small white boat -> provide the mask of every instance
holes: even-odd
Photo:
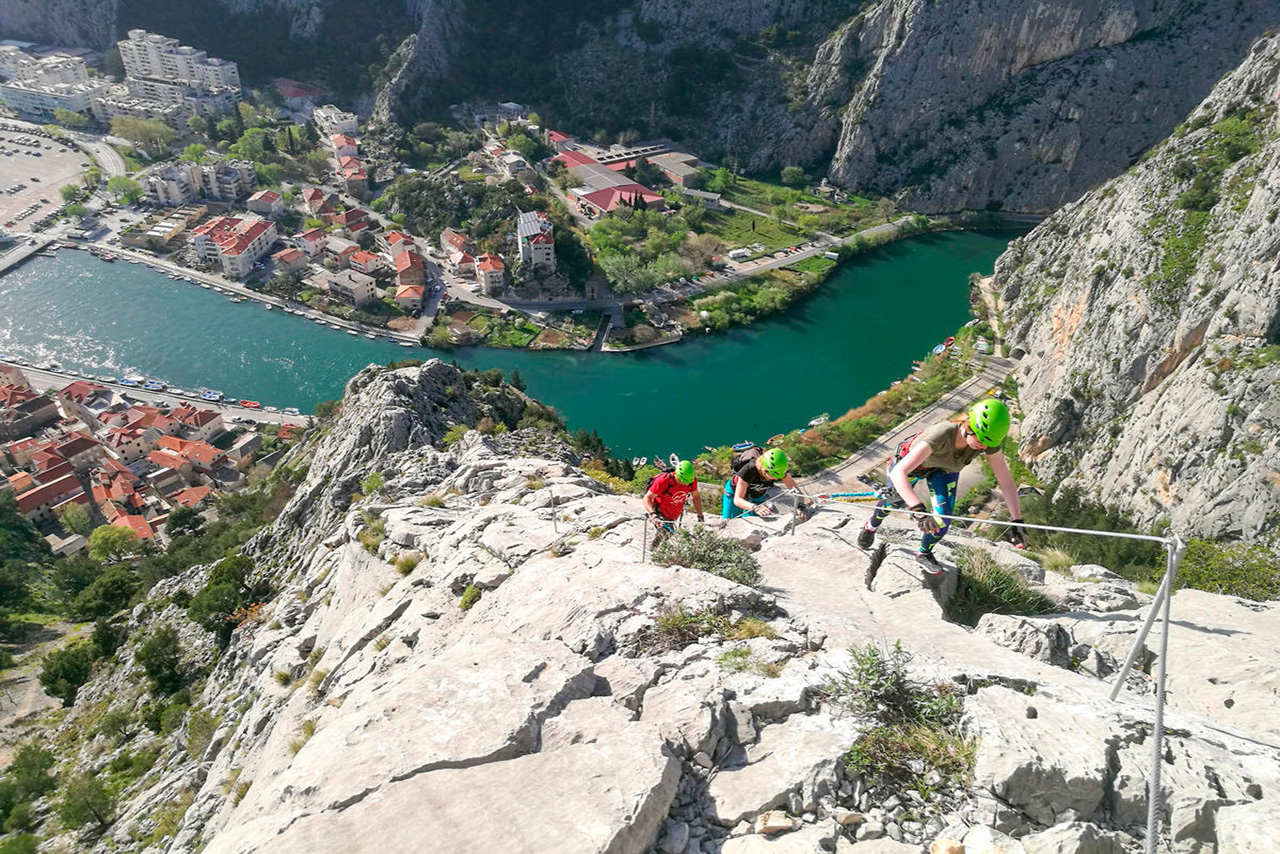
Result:
[[[358,336],[358,332],[354,330],[347,330],[347,334],[353,336]]]
[[[823,414],[808,422],[808,427],[816,427],[824,424],[829,421],[829,415]]]
[[[399,346],[401,347],[408,348],[414,346],[414,345],[408,342],[399,342]]]
[[[212,289],[212,286],[206,283],[202,283],[200,286],[204,289]]]
[[[639,462],[639,458],[637,457],[633,457],[631,461],[632,466],[634,467],[638,467],[640,463]]]
[[[273,309],[272,305],[268,303],[263,303],[265,309],[269,311]]]
[[[376,340],[376,336],[374,334],[365,332],[365,337],[372,340]]]
[[[648,462],[648,457],[643,455],[640,459],[639,465],[642,466],[646,465]]]

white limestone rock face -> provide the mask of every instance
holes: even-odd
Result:
[[[1060,210],[1025,237],[1012,242],[994,269],[1011,355],[1022,357],[1015,371],[1023,412],[1020,452],[1036,472],[1129,515],[1145,527],[1166,519],[1182,536],[1258,540],[1272,536],[1280,509],[1280,490],[1274,478],[1280,459],[1274,426],[1280,419],[1280,399],[1273,393],[1280,369],[1269,346],[1275,343],[1280,313],[1280,223],[1271,213],[1280,203],[1280,146],[1274,116],[1280,90],[1280,37],[1260,39],[1240,66],[1221,80],[1189,116],[1185,131],[1159,145],[1128,172]],[[1219,172],[1203,173],[1218,201],[1206,211],[1187,211],[1181,204],[1197,177],[1185,171],[1224,143],[1223,130],[1237,123],[1250,142]]]
[[[1072,822],[1055,826],[1045,831],[1027,836],[1020,840],[1026,854],[1124,854],[1125,848],[1117,837],[1100,829],[1096,825],[1080,822]]]
[[[640,854],[648,849],[663,819],[679,778],[679,763],[654,747],[654,733],[642,724],[630,724],[605,742],[579,744],[498,763],[444,769],[392,781],[367,798],[343,810],[296,817],[276,835],[265,835],[262,819],[221,833],[206,850],[212,854],[245,854],[266,850],[288,854],[348,853],[357,839],[361,849],[396,854],[412,854],[438,846],[462,854],[489,854],[496,851],[547,854],[594,851]]]
[[[841,185],[903,195],[908,209],[934,211],[979,210],[992,206],[1005,210],[1050,211],[1124,170],[1132,158],[1167,135],[1225,73],[1242,61],[1252,41],[1280,16],[1265,0],[1226,8],[1181,2],[1105,2],[1086,0],[1053,3],[985,2],[940,4],[914,0],[880,2],[842,26],[819,49],[807,81],[813,102],[840,101],[840,135],[831,163],[830,176]]]
[[[980,740],[974,772],[974,785],[985,788],[1042,825],[1052,825],[1061,820],[1093,816],[1103,804],[1106,793],[1104,781],[1108,779],[1108,744],[1113,729],[1102,721],[1060,704],[1048,704],[1008,689],[993,687],[981,690],[966,703],[965,726]],[[1027,714],[1030,708],[1036,709],[1034,716]]]
[[[338,423],[291,459],[313,465],[289,511],[296,524],[276,523],[246,549],[278,594],[234,632],[222,653],[171,599],[201,589],[208,567],[163,582],[131,613],[122,664],[99,667],[50,743],[68,744],[66,767],[103,775],[121,753],[155,748],[156,766],[121,795],[118,819],[101,838],[63,839],[66,848],[104,854],[130,849],[156,829],[157,817],[190,802],[164,852],[349,851],[353,840],[374,851],[652,852],[657,845],[688,854],[733,850],[896,852],[982,824],[1019,838],[986,834],[992,844],[1070,846],[1078,822],[1082,846],[1135,830],[1143,819],[1150,758],[1150,693],[1131,689],[1111,704],[1106,682],[1003,645],[1007,639],[946,622],[943,592],[924,589],[907,550],[892,550],[872,591],[861,582],[868,558],[839,537],[834,514],[761,535],[762,589],[750,589],[701,572],[640,562],[636,498],[609,494],[574,466],[570,451],[543,434],[520,431],[494,438],[472,432],[445,450],[426,442],[435,433],[411,415],[422,389],[438,389],[445,410],[469,416],[520,404],[507,389],[471,390],[471,405],[453,398],[440,366],[424,365],[421,376],[385,371],[363,373]],[[1248,843],[1280,787],[1273,717],[1280,625],[1271,606],[1181,590],[1175,597],[1163,786],[1167,822],[1161,832],[1180,854]],[[912,792],[893,807],[843,768],[850,744],[874,722],[845,714],[828,683],[848,666],[847,648],[900,640],[914,680],[968,687],[963,731],[980,739],[973,786],[961,792],[935,779],[944,806],[922,826],[905,816]],[[206,668],[190,719],[208,722],[207,745],[191,725],[168,737],[143,733],[119,747],[92,731],[108,708],[134,716],[154,700],[129,649],[161,624],[177,625],[189,666]],[[1063,613],[1015,625],[1015,635],[1052,624],[1097,647],[1142,619],[1139,611]],[[348,507],[342,455],[387,478],[379,494]],[[760,617],[778,636],[737,638],[732,622],[746,613]],[[771,807],[782,811],[777,837],[745,835]],[[421,559],[403,576],[390,561],[412,550]],[[384,522],[387,538],[374,548],[367,534]],[[484,588],[478,601],[459,607],[467,587]],[[741,652],[770,667],[739,668]],[[955,544],[991,548],[956,531]]]
[[[839,759],[852,744],[857,734],[857,725],[851,720],[797,715],[780,724],[764,727],[758,742],[747,749],[745,765],[722,768],[711,782],[709,795],[711,804],[706,817],[724,826],[731,827],[746,818],[786,804],[789,794],[799,790],[806,809],[816,805],[817,799],[838,785],[836,770]]]

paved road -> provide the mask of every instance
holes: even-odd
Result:
[[[856,478],[873,470],[881,469],[900,443],[928,425],[950,417],[955,411],[963,409],[988,389],[999,386],[1015,364],[1008,359],[992,356],[979,374],[949,392],[932,405],[879,437],[842,462],[804,481],[802,485],[813,487],[825,492],[846,491],[864,491],[867,487]]]
[[[154,392],[107,382],[94,377],[86,377],[67,372],[20,366],[32,387],[38,390],[60,389],[77,380],[86,379],[108,387],[118,392],[128,395],[131,399],[149,404],[160,399],[171,405],[191,403],[200,408],[211,409],[220,412],[228,419],[236,417],[263,424],[286,424],[305,426],[309,420],[309,416],[303,415],[296,416],[249,410],[236,406],[227,406],[203,400],[197,395],[177,395],[169,391]]]

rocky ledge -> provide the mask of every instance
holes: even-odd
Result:
[[[866,555],[850,546],[857,516],[827,508],[793,530],[788,520],[712,522],[722,535],[752,544],[762,577],[752,588],[694,569],[643,562],[638,500],[616,495],[578,468],[569,449],[533,430],[488,437],[473,431],[442,450],[444,431],[520,401],[513,389],[492,389],[488,404],[464,394],[456,370],[435,362],[422,368],[366,372],[354,382],[339,420],[285,464],[311,467],[289,508],[249,549],[280,593],[236,630],[193,703],[214,724],[206,747],[156,738],[161,760],[131,789],[106,837],[77,841],[82,848],[182,852],[585,852],[691,854],[770,852],[1114,852],[1138,850],[1145,826],[1152,714],[1151,650],[1117,703],[1106,699],[1115,670],[1150,600],[1098,566],[1077,568],[1075,578],[1049,573],[1011,549],[956,535],[950,542],[991,554],[1059,603],[1063,613],[1034,618],[988,615],[973,630],[946,619],[951,582],[936,592],[923,588],[906,548],[893,545],[868,590]],[[1161,774],[1164,850],[1226,854],[1253,851],[1280,819],[1280,728],[1275,719],[1280,630],[1274,607],[1184,590],[1174,597],[1167,741]],[[849,710],[833,687],[850,668],[849,649],[897,644],[910,656],[909,675],[962,701],[961,731],[976,742],[969,780],[918,767],[922,783],[908,789],[877,785],[846,768],[850,746],[875,723]],[[204,584],[204,570],[163,582],[133,614],[131,640],[164,621],[198,633],[172,601]],[[135,696],[127,665],[85,687],[86,699]],[[81,766],[100,770],[121,750],[96,737],[81,751]],[[351,481],[377,470],[387,478],[382,489],[351,504]],[[161,805],[187,804],[173,834],[155,843]]]

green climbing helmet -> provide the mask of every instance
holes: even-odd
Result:
[[[765,475],[774,480],[780,479],[786,474],[788,467],[788,460],[786,455],[781,449],[773,448],[765,452],[761,458],[761,466]]]
[[[695,471],[692,462],[685,460],[680,460],[674,470],[675,479],[682,484],[688,485],[695,481]]]
[[[988,397],[974,404],[969,411],[969,424],[971,429],[981,443],[990,448],[998,447],[1007,435],[1010,427],[1010,414],[1006,405],[1000,400]]]

